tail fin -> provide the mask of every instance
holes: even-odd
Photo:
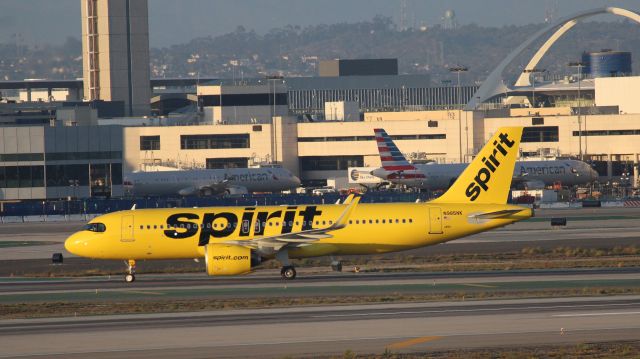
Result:
[[[437,203],[464,203],[501,204],[506,203],[512,180],[515,164],[519,151],[519,146],[523,129],[522,127],[503,127],[496,132],[447,192],[432,202]]]
[[[416,170],[416,167],[409,163],[399,150],[391,138],[384,129],[374,129],[378,149],[381,159],[382,167],[387,171],[395,172],[402,171],[412,171]]]

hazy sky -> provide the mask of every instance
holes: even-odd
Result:
[[[196,37],[221,34],[233,31],[239,25],[263,33],[272,28],[289,24],[302,26],[325,23],[352,22],[371,19],[376,15],[390,16],[398,23],[400,11],[400,0],[176,0],[149,0],[150,43],[153,48],[186,42]],[[407,20],[409,24],[438,25],[446,9],[454,9],[458,23],[463,24],[474,23],[485,26],[517,25],[544,22],[545,9],[557,9],[557,16],[562,17],[581,10],[607,6],[617,6],[640,12],[640,0],[634,0],[485,0],[407,0]],[[62,43],[69,36],[80,38],[80,0],[2,0],[0,14],[0,43],[12,42],[17,38],[28,45],[57,44]]]

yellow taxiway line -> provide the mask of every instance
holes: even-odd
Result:
[[[438,340],[442,338],[442,336],[423,336],[425,337],[420,337],[411,339],[404,341],[393,343],[387,346],[388,349],[401,349],[409,347],[415,345],[432,341]]]

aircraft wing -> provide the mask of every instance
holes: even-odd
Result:
[[[274,235],[275,236],[260,237],[249,240],[233,240],[225,241],[224,243],[244,246],[253,248],[264,247],[272,247],[278,249],[288,244],[301,244],[314,242],[326,238],[332,238],[331,232],[346,227],[349,218],[360,201],[360,197],[353,198],[351,194],[344,202],[348,201],[348,205],[335,223],[328,227]]]

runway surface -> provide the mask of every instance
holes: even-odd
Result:
[[[273,357],[330,354],[340,354],[349,349],[357,353],[381,353],[387,348],[393,352],[427,351],[448,348],[500,347],[560,343],[578,343],[599,341],[640,339],[640,296],[619,296],[592,298],[535,299],[458,302],[414,303],[217,311],[212,312],[160,314],[0,321],[0,357],[90,357],[94,358],[243,357]]]
[[[124,282],[121,276],[105,276],[70,278],[42,278],[0,277],[0,302],[3,295],[22,293],[69,293],[75,291],[115,290],[120,289],[140,290],[138,289],[171,290],[185,288],[284,288],[293,289],[303,287],[319,287],[352,285],[356,286],[373,286],[378,285],[391,286],[403,284],[420,284],[428,286],[463,283],[528,283],[558,281],[592,281],[637,280],[640,286],[640,268],[630,267],[624,268],[558,269],[495,271],[439,272],[359,273],[342,273],[328,274],[306,273],[305,269],[300,269],[300,276],[294,281],[283,281],[276,270],[263,271],[245,276],[225,277],[210,277],[203,273],[195,274],[172,274],[140,275],[135,283],[129,284]]]

